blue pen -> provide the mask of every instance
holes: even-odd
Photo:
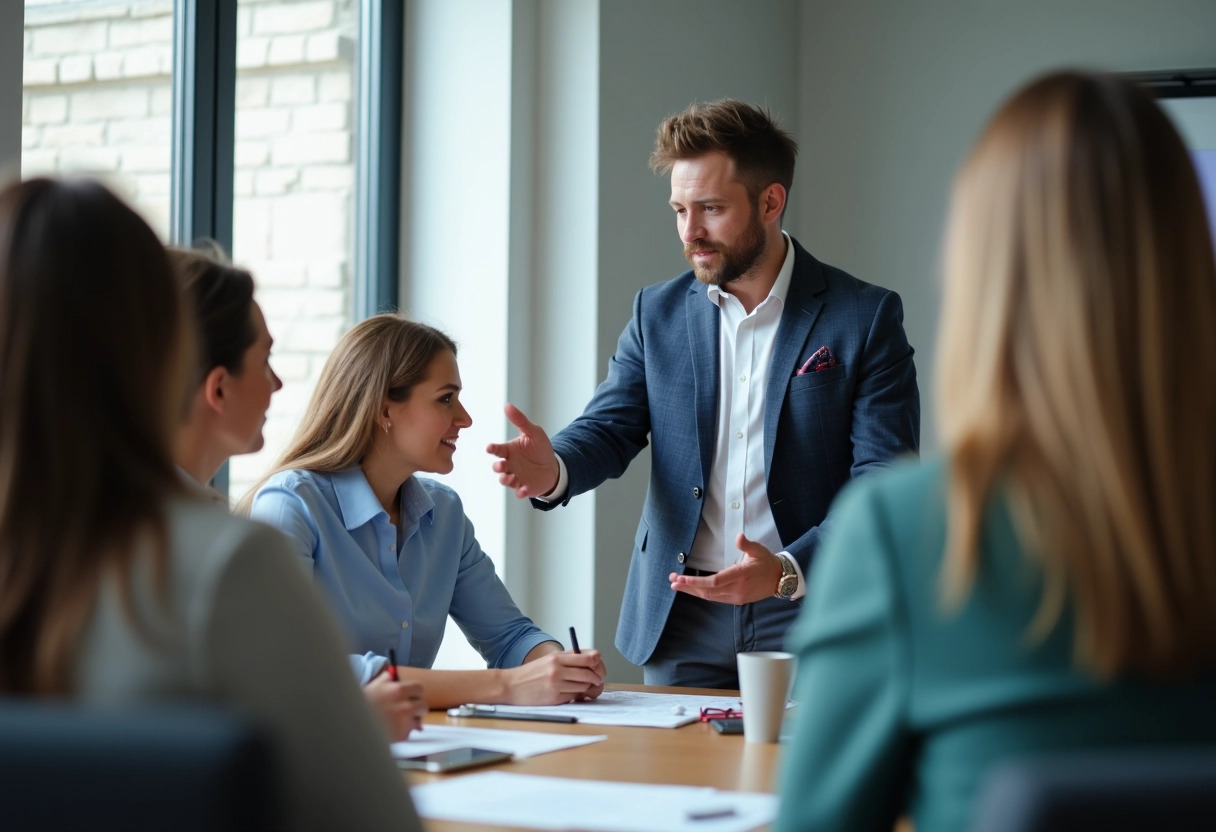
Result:
[[[577,637],[574,626],[570,626],[569,629],[570,638],[571,638],[573,652],[576,654],[581,654]]]

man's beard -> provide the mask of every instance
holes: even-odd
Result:
[[[728,248],[725,244],[698,241],[684,245],[684,255],[693,267],[696,278],[704,284],[722,287],[749,271],[759,262],[766,252],[767,243],[763,228],[756,213],[753,209],[748,226],[734,246]],[[720,264],[714,268],[699,264],[693,259],[696,252],[716,251],[720,258]]]

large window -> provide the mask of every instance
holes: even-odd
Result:
[[[263,474],[290,438],[330,350],[353,319],[356,92],[359,8],[358,0],[240,0],[237,13],[233,259],[253,272],[257,281],[257,296],[275,341],[272,363],[285,385],[274,397],[265,430],[266,444],[261,453],[233,458],[230,464],[230,494],[240,496]]]
[[[172,109],[172,44],[174,5],[172,0],[26,0],[22,124],[22,175],[79,174],[99,177],[134,204],[162,236],[168,237],[170,209],[170,172]]]
[[[22,175],[77,174],[99,177],[134,204],[166,241],[189,245],[199,236],[213,237],[256,276],[258,298],[275,341],[273,363],[285,386],[273,399],[262,453],[234,458],[218,484],[237,498],[264,472],[292,433],[330,349],[352,321],[395,303],[400,71],[402,0],[25,0]]]

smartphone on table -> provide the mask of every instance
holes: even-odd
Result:
[[[738,734],[743,733],[743,719],[739,718],[714,718],[709,720],[710,725],[718,732],[724,734]]]
[[[432,772],[447,772],[509,760],[513,757],[511,753],[472,747],[465,747],[445,751],[411,757],[397,758],[396,762],[399,768]]]

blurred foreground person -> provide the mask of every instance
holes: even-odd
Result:
[[[1186,149],[1164,114],[1144,92],[1115,77],[1063,71],[1032,82],[1004,104],[984,132],[955,183],[945,251],[945,290],[936,360],[943,461],[865,478],[843,496],[837,520],[815,567],[807,609],[789,642],[800,658],[795,735],[784,757],[778,830],[884,830],[906,813],[918,829],[948,832],[967,828],[977,787],[994,763],[1025,755],[1073,750],[1213,743],[1216,739],[1216,429],[1216,269],[1200,190]]]
[[[258,718],[274,742],[280,760],[287,827],[299,829],[420,829],[402,777],[390,758],[386,739],[351,678],[335,621],[292,560],[290,546],[280,534],[190,495],[175,468],[170,447],[187,397],[193,358],[193,326],[163,247],[143,220],[100,184],[35,179],[0,190],[0,693],[9,696],[70,699],[92,707],[188,699],[230,706]]]

